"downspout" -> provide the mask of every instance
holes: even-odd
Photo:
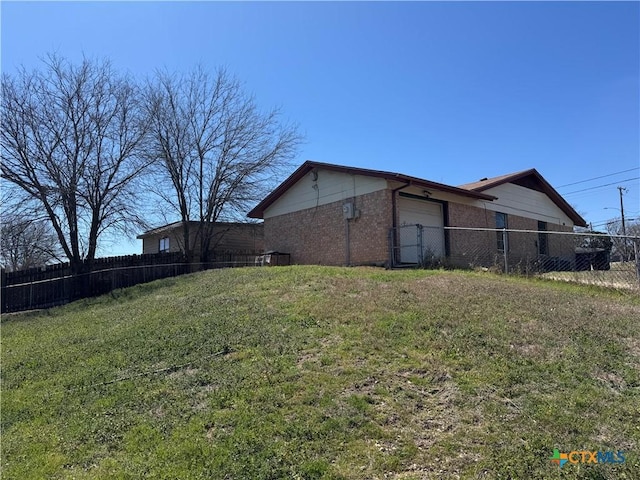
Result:
[[[409,186],[411,182],[408,182],[403,185],[391,190],[392,198],[392,229],[389,231],[391,232],[388,238],[388,242],[389,254],[388,264],[387,268],[392,268],[395,266],[394,255],[394,250],[393,246],[397,244],[399,239],[397,228],[397,211],[396,204],[397,206],[396,192],[405,188]]]
[[[346,262],[346,266],[351,266],[350,257],[350,235],[349,220],[350,219],[346,218],[344,219],[345,223],[345,244]]]
[[[356,179],[355,175],[352,175],[353,185],[353,197],[346,201],[351,203],[352,217],[350,218],[345,217],[345,258],[347,266],[351,266],[350,247],[350,220],[355,218],[357,192],[356,187]]]
[[[407,182],[407,183],[401,186],[391,190],[392,196],[392,228],[397,228],[397,211],[396,206],[397,202],[396,197],[396,192],[410,186],[411,182]]]

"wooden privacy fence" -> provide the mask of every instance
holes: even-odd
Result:
[[[83,298],[105,294],[115,289],[128,287],[158,279],[176,276],[198,270],[214,268],[224,268],[256,265],[256,254],[231,254],[217,255],[213,261],[207,263],[185,264],[182,252],[124,256],[95,259],[90,273],[72,275],[69,263],[59,264],[13,272],[2,271],[1,286],[1,313],[53,307]]]

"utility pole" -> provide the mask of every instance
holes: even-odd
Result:
[[[622,231],[623,235],[626,235],[625,221],[623,203],[623,189],[626,193],[627,188],[620,186],[616,187],[618,188],[620,195],[620,209],[621,213]]]
[[[622,232],[625,237],[626,235],[625,220],[624,216],[623,201],[623,189],[626,193],[626,188],[621,186],[617,186],[620,196],[620,207],[622,227]],[[624,246],[622,253],[622,257],[623,261],[627,261],[627,239],[623,237],[622,241]]]

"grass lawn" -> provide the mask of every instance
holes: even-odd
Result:
[[[60,478],[257,479],[291,478],[362,479],[480,478],[493,479],[640,479],[640,297],[586,286],[475,273],[432,271],[389,271],[368,268],[278,267],[216,270],[151,283],[46,311],[2,317],[2,479]],[[624,451],[624,464],[568,463],[560,468],[549,460],[554,451]]]
[[[541,275],[543,278],[555,280],[567,281],[613,288],[635,290],[638,294],[640,291],[640,283],[636,269],[637,268],[635,262],[612,262],[610,266],[610,270],[595,270],[568,272],[549,272]]]

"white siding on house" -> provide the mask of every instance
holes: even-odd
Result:
[[[498,211],[508,214],[517,215],[551,223],[560,225],[573,226],[572,220],[544,193],[510,183],[506,183],[484,191],[484,193],[498,197],[498,199],[491,202],[482,202],[484,207],[489,210]]]
[[[385,189],[388,185],[384,179],[324,170],[319,170],[315,182],[313,171],[307,174],[290,188],[264,211],[264,219],[335,202]]]
[[[573,226],[572,221],[545,193],[508,183],[481,192],[498,197],[495,201],[479,200],[461,196],[447,192],[443,192],[431,189],[429,198],[472,206],[492,211],[496,211],[547,222],[551,224]],[[425,188],[415,187],[410,186],[401,190],[404,192],[423,196]],[[396,188],[402,184],[396,182],[389,182],[389,188]]]

